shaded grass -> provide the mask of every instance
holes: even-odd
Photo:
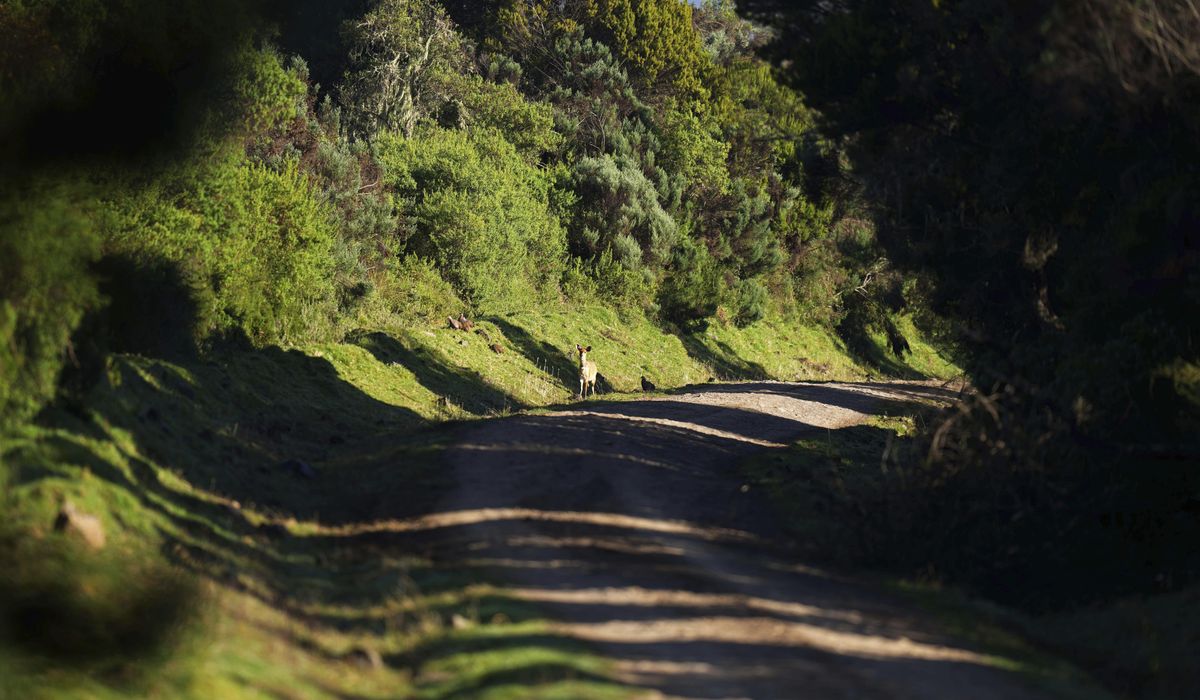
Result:
[[[896,484],[887,475],[886,454],[917,431],[925,417],[922,407],[914,406],[857,426],[834,430],[798,441],[786,448],[768,450],[743,463],[743,471],[752,484],[765,490],[798,546],[813,560],[828,562],[833,566],[886,572],[895,555],[895,533],[881,536],[887,529],[888,490]],[[1044,620],[977,599],[928,579],[904,579],[888,573],[876,574],[878,584],[910,599],[937,617],[948,632],[994,659],[999,667],[1015,670],[1058,697],[1099,698],[1111,697],[1077,668],[1046,651],[1080,662],[1082,657],[1050,642]],[[1115,644],[1104,648],[1104,653],[1119,656],[1122,648]],[[1094,661],[1110,658],[1097,654]],[[1091,671],[1100,667],[1085,664]]]
[[[589,653],[586,645],[562,636],[546,634],[540,622],[485,627],[470,631],[445,635],[434,644],[424,645],[415,650],[421,671],[417,677],[417,697],[433,700],[449,700],[453,698],[560,698],[601,699],[630,697],[632,689],[613,679],[607,662]]]
[[[1041,644],[1090,670],[1109,687],[1122,696],[1152,699],[1177,699],[1194,698],[1200,683],[1200,589],[1193,587],[1179,592],[1157,596],[1129,598],[1109,605],[1024,619],[1022,629]]]
[[[410,517],[433,510],[439,496],[453,485],[438,458],[457,426],[438,422],[427,369],[380,362],[366,349],[341,344],[305,353],[272,349],[223,353],[219,359],[171,362],[132,356],[114,357],[80,411],[47,411],[40,424],[5,435],[0,447],[9,546],[0,547],[0,570],[22,576],[0,575],[0,669],[18,697],[404,697],[418,692],[409,665],[372,666],[370,653],[394,660],[411,657],[413,645],[452,634],[461,639],[488,632],[484,624],[462,632],[448,623],[454,616],[536,622],[537,612],[493,596],[481,606],[478,594],[467,592],[479,573],[444,571],[431,562],[425,547],[334,532],[329,527]],[[461,687],[434,683],[423,696],[492,696],[494,687],[537,683],[547,697],[604,697],[599,661],[577,650],[515,658]],[[109,544],[96,553],[51,527],[64,498],[102,522]],[[441,663],[483,667],[452,652]],[[52,562],[35,571],[21,562]]]
[[[389,601],[405,594],[396,581],[410,577],[408,561],[379,560],[353,543],[311,542],[291,536],[307,519],[349,517],[376,504],[354,496],[397,478],[419,484],[416,493],[436,490],[440,480],[428,451],[442,436],[411,431],[415,423],[406,412],[392,412],[329,378],[330,369],[306,370],[310,358],[293,367],[287,354],[267,354],[276,366],[265,366],[259,357],[232,356],[225,365],[180,365],[132,357],[115,359],[90,401],[87,416],[46,415],[47,427],[29,427],[5,440],[2,452],[8,522],[21,549],[5,549],[4,583],[14,592],[0,597],[6,642],[0,652],[12,686],[55,697],[158,696],[181,697],[329,697],[336,693],[315,691],[317,679],[347,693],[404,687],[403,673],[381,670],[381,681],[351,673],[337,648],[344,633],[326,611],[363,600]],[[109,543],[95,553],[51,529],[59,503],[66,498],[102,522]],[[287,454],[311,460],[317,476],[307,477],[278,465]],[[331,434],[358,457],[341,461],[329,453]],[[319,644],[301,645],[297,636],[279,632],[289,626],[306,628]],[[399,631],[371,636],[374,643],[399,643]],[[421,509],[420,504],[388,504],[392,511]],[[29,563],[60,562],[40,574]],[[254,624],[259,617],[281,621],[269,627]]]
[[[1022,613],[971,597],[959,591],[925,583],[884,578],[881,583],[905,597],[936,617],[949,633],[998,660],[999,666],[1021,673],[1036,686],[1049,692],[1055,697],[1074,700],[1105,699],[1114,697],[1070,661],[1070,656],[1056,655],[1057,650],[1045,645],[1033,629],[1039,622]]]

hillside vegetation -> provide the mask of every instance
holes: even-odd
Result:
[[[770,34],[717,1],[697,9],[672,1],[570,4],[517,1],[450,13],[432,0],[326,3],[275,16],[235,7],[215,23],[199,5],[168,14],[140,1],[100,9],[87,0],[63,5],[32,0],[6,3],[0,26],[15,39],[0,72],[7,148],[0,257],[0,366],[5,422],[26,421],[48,402],[87,390],[108,352],[129,352],[164,358],[219,353],[224,344],[301,346],[340,341],[359,332],[408,328],[466,311],[472,318],[580,306],[612,309],[634,326],[641,318],[674,335],[783,322],[837,335],[866,364],[888,370],[910,350],[897,321],[905,313],[936,335],[938,320],[924,312],[921,282],[893,274],[854,198],[819,193],[809,183],[840,151],[819,138],[798,94],[780,84],[754,51]],[[125,94],[103,92],[140,80],[148,87]],[[889,349],[875,354],[872,337],[882,333]],[[725,375],[738,366],[730,359],[712,364]],[[177,46],[156,39],[176,34],[190,38]],[[49,132],[56,119],[73,126]]]
[[[1196,640],[1173,621],[1193,619],[1200,533],[1200,218],[1197,171],[1200,18],[1189,0],[948,1],[606,0],[300,0],[296,1],[0,0],[0,485],[0,673],[17,695],[382,696],[448,697],[540,687],[549,697],[625,694],[586,649],[544,645],[498,650],[479,641],[515,628],[536,639],[540,616],[438,567],[429,550],[379,546],[372,528],[426,512],[447,486],[437,455],[460,421],[567,403],[576,391],[575,343],[591,346],[607,398],[633,397],[645,377],[663,391],[706,380],[948,378],[963,372],[978,391],[948,411],[800,444],[747,467],[798,527],[852,564],[967,590],[1043,618],[1029,626],[1130,694],[1188,696]],[[463,313],[473,328],[449,327]]]
[[[803,100],[755,52],[771,33],[738,17],[730,2],[641,1],[449,3],[409,0],[286,3],[8,0],[0,5],[0,474],[6,518],[0,528],[0,672],[2,697],[455,697],[486,692],[588,697],[626,697],[588,650],[555,644],[488,651],[482,638],[537,633],[538,611],[493,597],[477,577],[440,570],[427,548],[378,545],[373,530],[429,511],[448,485],[437,455],[459,421],[570,402],[577,389],[576,343],[593,346],[603,396],[632,396],[644,376],[662,390],[713,380],[949,377],[957,373],[939,320],[925,310],[923,280],[893,272],[857,199],[813,186],[844,154],[818,134]],[[460,313],[474,321],[468,331],[449,328]]]

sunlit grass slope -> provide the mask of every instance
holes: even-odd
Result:
[[[514,409],[550,405],[570,400],[578,390],[576,343],[594,348],[589,357],[600,367],[599,392],[639,392],[642,375],[664,390],[714,380],[776,379],[790,381],[815,380],[860,380],[892,377],[947,379],[960,371],[920,337],[908,318],[900,322],[913,350],[900,359],[886,354],[882,337],[875,339],[878,357],[855,357],[831,330],[794,320],[763,321],[747,328],[716,324],[686,336],[669,333],[640,314],[623,315],[602,306],[563,307],[476,319],[472,331],[455,331],[446,323],[408,324],[352,333],[346,342],[307,350],[330,361],[342,377],[378,400],[406,407],[423,418],[503,413]]]
[[[563,308],[476,319],[476,329],[464,333],[442,324],[412,322],[350,333],[344,342],[301,348],[217,348],[202,358],[155,359],[137,356],[111,357],[87,397],[46,412],[38,423],[0,437],[0,469],[5,515],[0,542],[0,697],[197,697],[247,698],[402,697],[626,697],[632,690],[613,680],[603,661],[564,639],[539,633],[545,622],[538,610],[481,586],[475,573],[439,569],[427,542],[373,537],[367,525],[403,520],[432,511],[452,483],[438,456],[461,420],[568,402],[577,390],[574,345],[592,345],[604,392],[636,392],[644,375],[664,390],[715,378],[852,379],[878,376],[880,370],[849,356],[834,335],[797,324],[763,323],[744,329],[720,326],[681,338],[638,316],[627,318],[603,307]],[[56,524],[64,501],[98,520],[107,542],[98,550]]]

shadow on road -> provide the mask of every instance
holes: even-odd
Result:
[[[112,424],[165,423],[137,430],[145,454],[165,453],[181,439],[195,445],[197,459],[187,462],[188,481],[209,480],[228,498],[202,498],[169,485],[155,464],[131,455],[126,469],[112,468],[72,443],[57,446],[66,460],[93,465],[94,475],[125,488],[162,517],[172,561],[220,580],[249,572],[256,584],[242,589],[305,623],[362,637],[433,619],[465,619],[485,633],[436,635],[413,649],[383,657],[383,663],[411,669],[429,697],[471,697],[501,686],[532,686],[564,680],[601,682],[694,697],[892,697],[897,686],[919,697],[957,697],[944,691],[986,684],[974,697],[1012,697],[1012,685],[991,685],[982,656],[947,642],[934,625],[880,593],[831,573],[798,567],[767,501],[740,478],[739,462],[765,446],[824,431],[805,419],[805,405],[862,414],[903,406],[909,400],[950,400],[954,392],[920,385],[790,385],[766,382],[709,386],[661,399],[616,403],[581,401],[562,412],[485,421],[464,428],[438,470],[457,483],[440,501],[429,500],[430,482],[412,483],[399,476],[418,473],[403,462],[422,456],[387,444],[386,435],[367,438],[380,422],[411,424],[416,417],[390,414],[367,397],[344,393],[326,363],[295,359],[289,377],[262,376],[254,391],[266,398],[281,384],[329,395],[343,412],[297,417],[294,430],[284,431],[269,420],[193,436],[174,434],[173,423],[146,413],[111,412]],[[514,653],[512,664],[450,685],[423,680],[423,671],[459,653]],[[165,374],[147,379],[129,368],[125,387],[145,385],[164,417],[190,409],[184,385]],[[615,663],[613,677],[554,660],[556,655],[594,647]],[[236,501],[274,503],[279,521],[254,524],[241,516]],[[301,448],[318,455],[316,476],[288,472],[280,460]],[[311,652],[339,660],[346,652],[302,636],[292,641]],[[195,377],[221,386],[226,370],[198,368]],[[356,441],[352,456],[328,449],[344,438]],[[374,352],[393,358],[401,349],[368,342]],[[444,386],[433,365],[421,382]],[[302,531],[283,527],[289,518],[307,518]],[[753,408],[764,405],[790,406],[786,415]],[[544,631],[533,635],[514,624],[538,623]],[[476,590],[480,578],[505,586]],[[244,373],[254,377],[254,359],[248,358]],[[415,612],[405,600],[424,599]]]
[[[439,639],[392,660],[418,668],[462,652],[519,653],[583,642],[594,646],[613,662],[617,680],[674,696],[697,697],[943,697],[1037,697],[990,666],[987,657],[950,641],[930,619],[870,586],[828,572],[798,567],[767,501],[740,478],[739,461],[767,444],[783,444],[809,433],[824,433],[806,418],[807,410],[827,422],[829,410],[857,416],[901,408],[915,401],[950,401],[955,393],[926,385],[791,385],[765,382],[692,388],[666,399],[620,403],[578,403],[569,411],[488,422],[466,433],[447,455],[460,485],[427,519],[386,524],[370,536],[439,540],[432,559],[442,569],[481,569],[506,586],[475,599],[476,609],[512,611],[503,622],[543,621],[545,633],[498,635]],[[761,407],[782,407],[780,414]]]

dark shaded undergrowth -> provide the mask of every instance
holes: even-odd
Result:
[[[914,453],[929,446],[917,436],[934,433],[945,416],[931,409],[915,412],[911,409],[891,412],[896,416],[799,441],[788,448],[767,451],[746,463],[746,475],[769,492],[797,542],[810,558],[844,568],[871,569],[902,578],[919,602],[960,625],[965,637],[1035,663],[1039,654],[1021,638],[1081,665],[1121,696],[1156,698],[1190,698],[1198,682],[1192,660],[1200,649],[1190,624],[1200,613],[1194,588],[1157,596],[1143,584],[1153,577],[1152,560],[1134,561],[1134,555],[1154,537],[1154,527],[1184,528],[1188,523],[1147,523],[1131,530],[1129,516],[1101,502],[1090,504],[1095,522],[1085,522],[1087,539],[1047,518],[1064,510],[1068,491],[1047,494],[1047,480],[1031,474],[1024,489],[1012,481],[998,482],[983,473],[954,475],[926,465]],[[961,594],[941,589],[947,585],[1010,607],[982,605]],[[1002,491],[1011,507],[999,515],[993,506]],[[1076,537],[1067,558],[1060,537]]]

